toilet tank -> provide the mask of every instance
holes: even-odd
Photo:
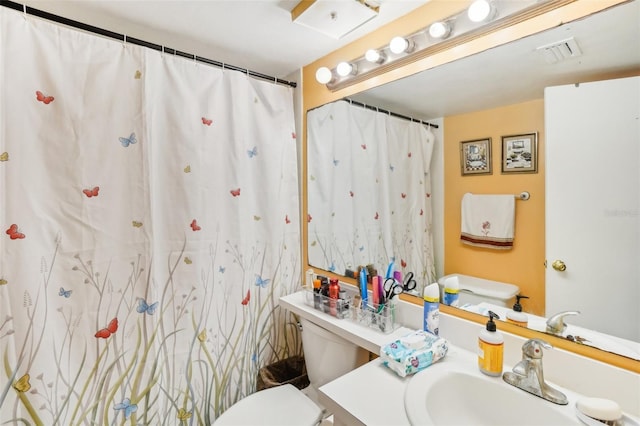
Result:
[[[440,287],[441,301],[444,288],[444,283],[447,278],[452,277],[457,277],[459,282],[459,306],[463,306],[466,304],[478,304],[482,302],[487,302],[492,304],[509,308],[513,306],[515,298],[519,291],[519,287],[513,284],[484,279],[476,277],[460,274],[450,274],[440,278],[438,281]]]

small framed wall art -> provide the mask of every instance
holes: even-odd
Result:
[[[517,173],[537,173],[537,132],[525,134],[508,136],[502,136],[502,174]]]
[[[491,143],[491,138],[483,138],[485,139],[480,139],[461,142],[460,150],[461,158],[461,171],[462,175],[491,174],[492,170]]]

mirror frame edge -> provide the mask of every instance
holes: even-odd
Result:
[[[307,243],[308,239],[307,163],[307,122],[306,115],[309,110],[344,97],[474,54],[593,14],[623,3],[630,0],[610,0],[595,2],[576,0],[527,19],[511,27],[480,36],[463,44],[458,45],[430,57],[420,60],[333,92],[315,81],[315,70],[321,66],[331,67],[341,58],[356,57],[365,50],[366,45],[381,39],[388,40],[395,30],[407,34],[424,26],[423,20],[414,19],[418,14],[426,14],[435,20],[451,15],[450,8],[442,7],[444,2],[433,0],[376,31],[355,41],[304,67],[302,71],[302,110],[302,133],[301,177],[302,181],[301,224],[302,271],[312,270],[316,273],[336,278],[356,286],[355,280],[320,269],[309,264]],[[505,332],[527,338],[543,338],[555,347],[598,361],[640,374],[640,362],[630,358],[547,334],[521,327],[501,321],[501,329]],[[484,325],[486,318],[481,315],[441,305],[441,312]],[[402,300],[419,305],[417,298],[401,295]]]

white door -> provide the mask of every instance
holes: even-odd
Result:
[[[568,317],[566,322],[634,341],[640,341],[640,158],[640,77],[636,77],[575,85],[553,87],[545,89],[546,175],[546,317],[568,309],[582,311],[579,316]],[[556,260],[562,260],[566,266],[565,272],[556,271],[551,265]]]

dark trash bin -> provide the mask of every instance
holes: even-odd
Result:
[[[257,391],[286,384],[291,384],[300,389],[306,388],[310,383],[307,375],[305,362],[303,356],[294,356],[276,362],[261,368],[258,373],[257,382]]]

